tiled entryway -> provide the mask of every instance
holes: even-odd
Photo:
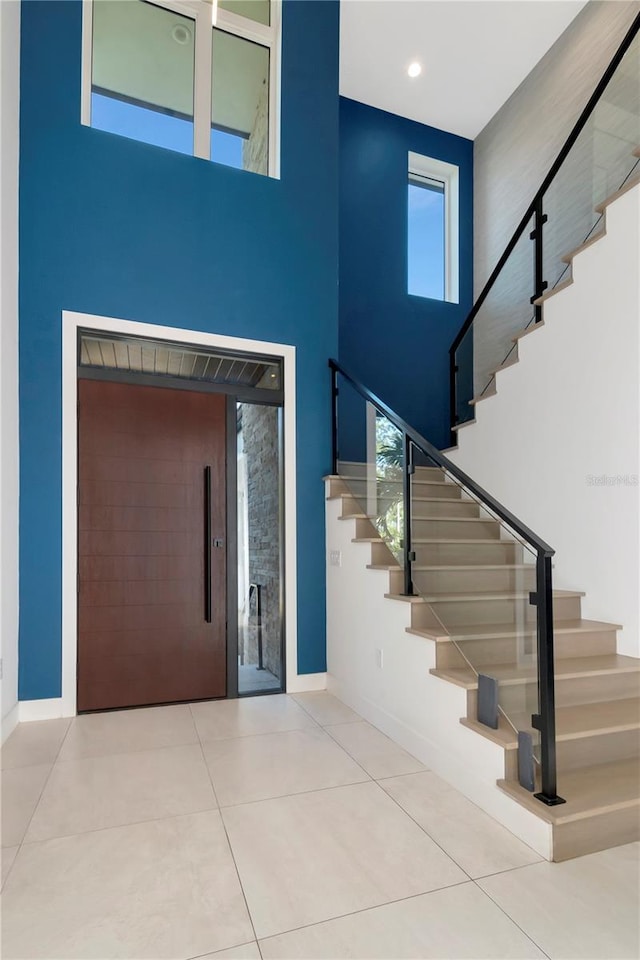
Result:
[[[342,703],[324,692],[144,709],[21,725],[2,748],[3,958],[106,960],[113,958],[405,958],[621,958],[638,956],[638,843],[557,865],[548,863]]]

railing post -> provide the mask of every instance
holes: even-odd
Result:
[[[552,600],[552,570],[551,557],[540,549],[537,554],[536,567],[537,643],[539,715],[532,716],[532,726],[540,732],[541,758],[541,791],[534,796],[547,805],[556,805],[566,802],[557,793],[555,715],[553,611]]]
[[[548,285],[544,278],[543,245],[543,226],[548,217],[543,213],[543,196],[541,195],[536,198],[534,217],[534,228],[530,235],[530,239],[534,241],[534,294],[531,299],[532,305],[544,292]],[[543,309],[541,304],[535,304],[535,323],[541,323],[543,316]]]
[[[335,366],[330,362],[331,376],[331,424],[332,462],[331,471],[333,476],[338,475],[338,396],[339,392],[338,385],[338,372]]]
[[[413,596],[412,566],[415,556],[412,550],[411,535],[411,476],[414,471],[412,447],[411,441],[405,431],[403,435],[403,539],[404,561],[404,595]]]
[[[450,446],[456,446],[457,440],[456,434],[453,428],[455,427],[458,421],[457,406],[457,380],[458,368],[456,362],[456,350],[452,347],[449,352],[449,374],[450,404]]]

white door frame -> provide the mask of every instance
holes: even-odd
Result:
[[[121,335],[151,339],[177,341],[192,345],[250,353],[267,354],[283,358],[284,374],[284,456],[285,570],[285,639],[287,692],[325,688],[325,674],[298,675],[297,667],[296,444],[296,348],[290,345],[254,340],[120,319],[63,311],[62,316],[62,698],[58,715],[72,716],[76,715],[77,649],[77,494],[78,472],[77,437],[77,329],[96,329]]]

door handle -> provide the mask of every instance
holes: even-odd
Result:
[[[204,612],[205,622],[212,623],[212,505],[211,466],[207,465],[204,469],[204,592],[205,608]]]

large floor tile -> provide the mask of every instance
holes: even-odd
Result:
[[[10,870],[19,848],[17,845],[13,847],[3,847],[0,855],[1,865],[1,882],[3,885]]]
[[[79,716],[74,720],[60,752],[59,759],[65,760],[119,753],[133,752],[156,748],[181,745],[197,742],[197,736],[189,707],[185,705],[170,706],[117,711]]]
[[[307,730],[295,730],[253,737],[246,737],[205,743],[203,747],[220,806],[271,798],[368,780],[367,774],[319,728]]]
[[[50,763],[25,767],[19,767],[3,771],[1,784],[2,796],[2,847],[16,846],[21,843],[37,804],[51,769]]]
[[[362,721],[361,717],[338,699],[325,691],[319,691],[296,694],[292,697],[321,725],[339,724],[349,722]]]
[[[464,881],[466,876],[375,783],[370,782],[226,808],[222,812],[258,938],[264,937],[357,910]]]
[[[540,861],[539,855],[456,790],[433,773],[425,772],[413,775],[384,780],[380,784],[471,877],[475,878]]]
[[[233,948],[228,949],[198,958],[196,960],[262,960],[259,948],[256,942],[254,942]]]
[[[85,960],[127,958],[183,958],[199,956],[252,940],[254,935],[218,811],[209,812],[93,832],[77,836],[23,845],[5,886],[3,897],[3,958],[60,958]]]
[[[422,764],[369,723],[363,721],[332,725],[328,729],[329,734],[375,779],[386,777],[392,777],[425,770]]]
[[[192,704],[191,708],[199,736],[202,742],[297,729],[317,728],[306,713],[287,694],[230,700],[213,701]]]
[[[71,720],[66,718],[53,720],[19,723],[2,747],[0,754],[2,770],[21,766],[36,765],[54,762],[57,756],[64,738],[69,728]]]
[[[54,767],[26,835],[26,841],[42,840],[143,821],[213,809],[216,804],[200,743],[128,754],[118,754],[57,763]]]
[[[544,862],[478,881],[491,898],[553,959],[600,960],[604,958],[637,958],[640,954],[640,927],[638,921],[640,874],[640,843],[634,843],[593,854],[558,864]]]
[[[264,960],[342,960],[347,957],[365,960],[403,960],[407,958],[448,958],[476,960],[487,958],[539,958],[545,956],[473,883],[466,884],[415,897],[304,928],[261,941],[260,946]]]

